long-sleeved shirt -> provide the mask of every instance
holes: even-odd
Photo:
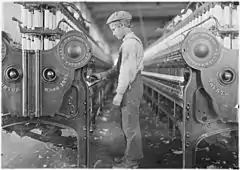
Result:
[[[116,91],[116,96],[114,97],[113,104],[116,105],[120,105],[121,101],[122,101],[123,95],[129,86],[135,79],[136,76],[138,72],[143,70],[143,46],[141,40],[132,32],[130,32],[124,37],[123,42],[120,48],[121,56],[121,61],[118,79],[118,83]]]
[[[117,91],[116,89],[117,95],[123,95],[128,87],[135,79],[136,75],[138,72],[143,70],[143,46],[141,40],[132,32],[130,32],[124,37],[123,42],[120,48],[120,50],[122,53],[122,59],[119,73]]]
[[[119,60],[115,66],[111,69],[106,72],[101,73],[101,77],[109,79],[109,78],[114,77],[118,75],[118,85],[116,91],[117,93],[115,97],[114,96],[113,104],[118,105],[121,103],[123,95],[129,86],[135,79],[136,76],[138,72],[143,70],[143,46],[141,41],[133,32],[129,32],[124,38],[121,46],[119,51],[120,57],[117,59]]]

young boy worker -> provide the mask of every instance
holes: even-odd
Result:
[[[122,114],[122,129],[124,133],[126,141],[126,149],[123,157],[120,159],[115,158],[115,163],[114,168],[139,168],[139,160],[143,158],[142,143],[142,138],[140,129],[139,116],[139,108],[140,104],[143,94],[143,87],[141,73],[143,69],[143,46],[141,40],[132,32],[131,27],[131,21],[132,17],[131,14],[125,11],[118,11],[111,14],[108,19],[106,24],[108,24],[114,36],[122,40],[122,44],[119,51],[119,56],[117,64],[111,69],[105,72],[93,74],[100,79],[107,79],[118,76],[118,83],[115,96],[113,100],[111,112],[116,113]]]

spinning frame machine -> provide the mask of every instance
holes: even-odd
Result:
[[[103,99],[109,92],[112,82],[104,81],[96,81],[91,79],[91,72],[99,72],[109,69],[113,64],[111,57],[104,53],[89,34],[79,7],[75,4],[60,2],[62,3],[18,3],[21,7],[21,19],[13,18],[13,20],[19,23],[19,28],[22,35],[22,49],[13,48],[6,39],[2,38],[2,128],[9,132],[14,131],[21,136],[29,136],[38,140],[78,148],[78,164],[79,168],[83,163],[89,168],[88,156],[88,136],[90,124],[94,117],[104,104]],[[144,97],[151,105],[156,114],[164,113],[168,117],[170,134],[174,137],[178,127],[181,135],[183,154],[183,168],[192,168],[196,162],[196,152],[202,150],[197,147],[203,139],[210,143],[215,141],[207,138],[219,133],[222,138],[232,138],[234,132],[238,131],[238,122],[236,106],[238,102],[237,96],[238,92],[238,19],[239,6],[232,3],[205,3],[193,12],[189,10],[182,17],[182,21],[176,25],[173,30],[147,48],[144,53],[144,64],[145,68],[142,73],[144,81]],[[61,129],[69,128],[76,132],[77,139],[62,136]],[[36,128],[41,129],[41,134],[36,134],[31,131]]]
[[[29,2],[23,3],[17,2],[21,7],[21,19],[13,18],[13,21],[18,22],[22,40],[22,48],[14,48],[3,36],[2,44],[2,128],[9,132],[14,131],[21,136],[28,136],[44,142],[51,142],[57,145],[70,147],[78,149],[78,167],[89,167],[89,130],[90,124],[97,112],[104,105],[103,101],[104,95],[108,92],[111,82],[103,81],[99,81],[91,79],[91,73],[104,71],[112,67],[113,63],[112,58],[103,51],[89,34],[88,28],[85,23],[78,5],[63,2],[57,3],[44,3],[40,2],[33,3]],[[62,135],[61,129],[72,129],[75,133],[76,137]],[[39,129],[41,134],[35,133],[34,129]]]
[[[238,26],[238,20],[239,6],[232,3],[204,3],[192,13],[189,8],[186,13],[181,16],[183,20],[174,26],[173,30],[147,48],[144,54],[144,70],[142,73],[144,76],[144,98],[150,103],[151,107],[159,116],[166,115],[168,119],[169,134],[174,138],[176,133],[176,128],[179,129],[181,136],[183,156],[183,168],[193,168],[196,164],[196,152],[206,150],[203,148],[198,148],[200,142],[204,140],[211,144],[219,140],[227,139],[238,141],[238,118],[237,112],[238,100],[238,60],[239,50],[238,41],[239,37]],[[236,146],[230,146],[236,149],[238,142],[235,142]],[[213,136],[217,134],[221,136],[217,138]]]

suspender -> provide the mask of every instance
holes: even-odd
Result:
[[[117,75],[117,77],[119,76],[121,64],[122,62],[122,48],[120,48],[119,55],[119,57],[117,63],[112,69],[108,70],[106,74],[106,78],[108,79],[111,78],[109,79],[113,78],[113,76]],[[136,37],[128,37],[136,40],[141,44],[142,44],[141,41],[142,40],[140,40]]]
[[[120,68],[122,61],[122,48],[119,53],[119,57],[117,63],[117,67],[116,65],[118,73],[120,72]]]
[[[120,68],[122,60],[122,48],[120,48],[119,57],[118,61],[117,62],[117,68],[119,72]],[[142,43],[140,39],[134,36],[135,37],[130,37],[126,39],[132,39],[130,38],[137,40],[137,42],[139,42],[142,46]]]
[[[120,48],[119,55],[119,56],[116,67],[117,67],[118,75],[117,75],[119,78],[120,69],[122,61],[122,48]],[[141,71],[138,71],[136,74],[135,78],[132,83],[131,81],[128,87],[129,90],[131,88],[131,84],[136,80],[137,75],[141,73]],[[142,46],[142,44],[141,40],[134,36],[135,37],[131,37],[127,38],[130,39],[131,38],[137,40]]]

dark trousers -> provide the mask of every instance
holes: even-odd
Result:
[[[126,144],[125,157],[129,160],[138,160],[143,158],[142,143],[142,139],[139,120],[139,109],[140,103],[142,99],[143,93],[143,85],[141,73],[139,72],[136,77],[135,80],[131,85],[124,95],[121,109],[122,117],[122,128],[124,132],[126,139]]]

